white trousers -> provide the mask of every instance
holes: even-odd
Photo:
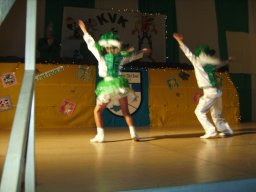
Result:
[[[207,134],[208,133],[216,132],[215,126],[220,133],[230,127],[229,126],[227,122],[226,122],[222,114],[222,93],[220,89],[214,88],[206,88],[204,89],[203,90],[204,94],[200,99],[198,104],[195,110],[195,113],[199,121]],[[214,125],[212,124],[207,116],[207,113],[210,112]]]

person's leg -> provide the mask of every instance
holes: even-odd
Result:
[[[221,92],[219,96],[216,100],[214,104],[211,108],[210,112],[211,112],[212,119],[217,129],[220,133],[219,135],[222,136],[229,136],[233,135],[233,131],[230,127],[229,125],[225,120],[222,114],[222,99]]]
[[[128,106],[128,102],[127,97],[122,97],[124,98],[119,99],[120,106],[122,111],[122,113],[129,128],[130,134],[132,139],[136,141],[140,140],[139,139],[139,138],[136,132],[133,122],[133,120],[130,114]]]
[[[95,137],[89,141],[93,142],[104,142],[104,135],[103,122],[102,117],[101,115],[107,104],[97,104],[94,109],[94,117],[97,129],[97,133]]]
[[[213,106],[217,96],[217,91],[216,93],[215,89],[206,89],[205,91],[204,89],[204,94],[200,99],[198,104],[195,110],[195,113],[198,119],[205,131],[205,135],[204,135],[199,138],[207,138],[214,137],[218,134],[217,133],[214,126],[213,125],[209,120],[207,116],[207,112],[209,112],[210,108]]]
[[[106,108],[107,104],[97,104],[94,109],[94,115],[95,123],[97,127],[103,127],[102,113],[105,108]]]

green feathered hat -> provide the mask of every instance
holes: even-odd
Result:
[[[121,48],[121,44],[120,39],[118,35],[112,32],[108,32],[104,34],[103,34],[100,38],[98,42],[99,45],[103,47],[114,47]]]
[[[217,52],[213,49],[212,49],[207,45],[201,45],[196,49],[194,55],[195,53],[195,56],[199,57],[199,55],[203,52],[207,55],[212,56]]]

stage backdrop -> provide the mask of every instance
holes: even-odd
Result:
[[[86,51],[83,45],[82,33],[78,25],[78,19],[83,20],[86,24],[88,32],[94,37],[96,42],[103,33],[111,31],[118,34],[125,47],[131,46],[135,48],[136,51],[146,47],[152,49],[152,56],[143,60],[148,61],[165,62],[166,56],[165,46],[166,40],[166,16],[158,14],[142,14],[138,12],[126,11],[103,10],[99,9],[76,8],[72,7],[65,7],[63,12],[62,31],[62,44],[61,55],[62,57],[77,58],[81,58],[86,57]]]
[[[60,129],[71,128],[88,128],[95,127],[93,112],[96,103],[95,92],[97,68],[91,65],[77,65],[41,64],[36,64],[36,71],[35,83],[36,119],[35,121],[37,129],[62,128]],[[20,86],[22,81],[24,70],[24,64],[20,63],[13,63],[5,64],[1,63],[0,74],[2,83],[0,89],[0,128],[5,129],[11,128],[13,119],[17,104]],[[127,70],[122,73],[130,80],[130,85],[134,90],[137,96],[137,99],[129,104],[130,111],[137,126],[149,126],[148,96],[147,87],[148,89],[147,71],[143,70]],[[114,105],[104,111],[103,117],[105,122],[105,127],[115,127],[126,126],[126,124],[120,113],[120,107],[115,105]]]
[[[55,128],[62,129],[82,128],[89,129],[95,127],[93,112],[95,101],[96,70],[95,66],[87,65],[70,65],[38,64],[36,65],[35,98],[35,113],[35,125],[36,129],[51,129]],[[186,125],[191,127],[200,126],[195,116],[194,111],[202,91],[197,88],[195,77],[193,71],[181,71],[177,69],[138,69],[126,70],[125,74],[130,80],[131,85],[135,90],[138,96],[138,100],[129,107],[136,108],[132,113],[136,126],[145,126],[153,128],[178,128]],[[1,63],[0,74],[1,78],[0,95],[0,129],[10,129],[12,125],[13,119],[17,104],[20,87],[24,72],[24,64],[20,63]],[[223,113],[226,119],[231,125],[239,122],[239,104],[237,92],[227,73],[218,73],[222,80],[223,94]],[[107,127],[127,126],[122,117],[118,116],[118,106],[110,110],[106,109],[103,115]]]

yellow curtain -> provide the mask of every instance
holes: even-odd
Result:
[[[194,71],[182,71],[175,69],[148,69],[149,75],[149,100],[150,122],[151,127],[165,127],[192,126],[200,126],[200,125],[194,113],[197,104],[198,98],[202,93],[202,90],[197,87],[196,80],[194,75]],[[235,124],[239,122],[239,100],[237,92],[234,86],[229,77],[227,73],[218,73],[217,75],[222,79],[223,103],[223,114],[226,120],[231,124]]]
[[[95,105],[95,70],[95,66],[83,65],[67,65],[41,64],[37,64],[36,69],[37,75],[41,75],[45,74],[41,80],[35,80],[35,125],[37,129],[54,128],[86,128],[94,126],[93,110]],[[5,128],[9,129],[11,127],[18,99],[19,91],[23,76],[24,70],[24,64],[18,64],[11,63],[7,64],[1,64],[1,70],[0,68],[1,75],[7,72],[15,72],[18,84],[4,88],[2,85],[0,92],[0,97],[8,95],[11,97],[12,109],[0,112],[1,128]],[[70,101],[75,107],[72,113],[64,113],[61,109],[62,104],[66,100]],[[48,74],[48,72],[59,68],[63,69],[60,72]]]

